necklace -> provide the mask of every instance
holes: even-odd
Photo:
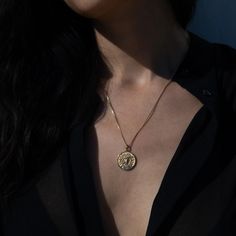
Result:
[[[173,81],[172,80],[171,78],[166,85],[164,87],[161,93],[150,112],[148,116],[143,124],[134,136],[129,145],[127,142],[124,136],[119,122],[110,98],[108,94],[108,88],[105,92],[106,99],[111,109],[111,111],[114,117],[117,124],[119,130],[120,130],[122,138],[126,146],[126,150],[121,152],[118,156],[117,159],[117,163],[119,167],[123,170],[128,171],[134,169],[137,163],[137,159],[136,155],[132,152],[132,146],[137,136],[150,119],[154,113],[155,110],[161,98],[169,84]]]

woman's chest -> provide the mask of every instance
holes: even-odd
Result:
[[[120,235],[124,236],[139,235],[145,235],[149,221],[151,211],[153,202],[158,192],[166,171],[174,155],[185,132],[193,118],[202,106],[200,103],[192,107],[192,109],[187,108],[188,112],[170,115],[166,112],[166,116],[153,117],[153,121],[148,124],[137,137],[132,147],[132,151],[135,155],[137,159],[137,163],[134,169],[127,171],[120,169],[117,163],[117,158],[120,153],[125,150],[125,144],[117,127],[106,126],[103,122],[99,123],[90,130],[87,140],[87,150],[89,162],[92,168],[93,176],[96,187],[97,196],[105,230],[108,235]],[[130,132],[125,132],[128,140],[132,139]]]

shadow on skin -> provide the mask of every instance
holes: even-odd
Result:
[[[93,125],[91,125],[88,130],[85,134],[87,158],[88,158],[90,167],[93,174],[93,178],[95,186],[96,192],[96,196],[99,207],[104,229],[106,229],[105,232],[107,232],[107,236],[111,235],[114,236],[118,236],[120,235],[116,226],[114,218],[110,208],[107,203],[101,182],[101,178],[99,170],[98,153],[98,140],[97,136],[96,131]],[[102,116],[104,115],[105,107],[103,103],[100,103],[98,110],[100,115],[96,115],[95,118],[100,117],[103,112]]]

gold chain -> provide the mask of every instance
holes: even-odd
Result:
[[[121,133],[122,138],[124,142],[126,145],[126,151],[131,151],[132,146],[134,141],[140,132],[150,119],[154,113],[157,106],[162,96],[169,85],[172,81],[172,79],[170,79],[164,87],[161,93],[150,112],[147,118],[143,124],[137,132],[133,138],[130,144],[127,143],[124,136],[119,122],[113,106],[110,98],[108,94],[108,89],[104,91],[106,92],[105,93],[107,101],[111,108],[112,114],[113,114],[116,121],[118,127]],[[109,88],[109,86],[107,87]]]

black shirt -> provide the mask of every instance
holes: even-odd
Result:
[[[231,236],[236,235],[236,142],[235,138],[236,130],[236,50],[226,45],[211,43],[190,32],[190,47],[173,80],[199,99],[203,104],[202,108],[197,112],[187,128],[162,180],[160,188],[153,203],[146,236],[156,235],[161,236]],[[1,235],[8,236],[20,235],[25,236],[51,236],[104,235],[91,169],[85,154],[85,135],[88,127],[86,123],[76,123],[71,131],[69,140],[63,147],[59,156],[45,172],[37,183],[24,191],[6,207],[1,210]]]

